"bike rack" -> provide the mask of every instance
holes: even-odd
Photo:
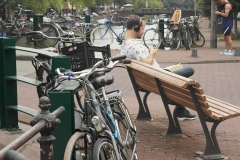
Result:
[[[52,71],[54,71],[58,68],[62,67],[67,69],[71,68],[70,62],[70,58],[66,56],[51,52],[35,49],[23,47],[15,46],[15,39],[7,38],[0,38],[0,129],[6,128],[4,129],[11,134],[22,132],[18,125],[18,111],[28,114],[32,116],[36,116],[38,112],[35,110],[18,104],[17,97],[17,81],[18,81],[35,86],[37,86],[42,83],[34,79],[29,78],[20,76],[17,75],[16,66],[16,50],[19,50],[48,57],[52,59]],[[60,119],[62,123],[53,133],[53,134],[58,140],[54,142],[54,146],[59,146],[54,148],[55,155],[53,156],[57,159],[62,159],[64,153],[65,147],[70,137],[74,132],[75,127],[74,120],[74,106],[73,108],[74,101],[73,97],[74,87],[66,86],[64,91],[62,92],[59,90],[55,90],[48,94],[51,101],[52,106],[50,110],[52,111],[56,109],[56,106],[63,106],[66,108],[66,112],[64,114]],[[53,78],[55,75],[55,71],[52,74]]]

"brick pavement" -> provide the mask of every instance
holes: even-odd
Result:
[[[196,48],[198,51],[198,58],[191,58],[191,51],[180,50],[170,51],[160,50],[156,58],[163,68],[171,64],[180,63],[203,62],[199,64],[183,64],[186,65],[190,65],[194,68],[195,73],[191,78],[198,81],[201,85],[206,94],[230,103],[240,106],[240,100],[238,94],[240,90],[239,77],[240,64],[239,63],[240,57],[219,55],[219,52],[224,49],[224,44],[222,41],[218,41],[218,49],[209,49],[209,35],[208,22],[204,20],[202,24],[201,30],[206,38],[206,43],[204,47],[200,48]],[[167,129],[168,123],[166,114],[160,97],[151,93],[148,100],[150,112],[153,118],[153,121],[135,121],[137,127],[138,137],[137,135],[138,142],[137,149],[140,160],[163,160],[161,159],[177,160],[196,159],[196,151],[202,151],[205,147],[205,137],[198,118],[192,121],[184,121],[180,123],[184,136],[177,138],[165,138],[164,135]],[[221,123],[218,127],[216,133],[222,153],[226,155],[232,160],[238,160],[240,155],[240,137],[238,136],[240,133],[240,128],[238,128],[239,116]],[[132,86],[126,70],[117,68],[111,72],[115,79],[114,84],[106,88],[110,90],[118,88],[123,91],[124,98],[125,102],[129,109],[132,116],[136,117],[138,110],[138,106]],[[38,101],[34,87],[19,83],[18,87],[19,99],[19,104],[28,106],[37,109]],[[36,142],[36,137],[30,142],[35,142],[26,144],[20,151],[30,159],[39,159],[39,154]],[[16,135],[6,135],[4,132],[0,132],[1,139],[0,148],[1,148],[18,136]],[[19,114],[20,121],[28,122],[33,118],[20,113]],[[20,127],[25,131],[30,127],[20,122]],[[240,47],[240,43],[234,40],[234,47]],[[113,56],[120,53],[116,50],[112,50]],[[28,77],[34,78],[34,73],[28,75]],[[237,62],[235,63],[228,63],[230,62]]]

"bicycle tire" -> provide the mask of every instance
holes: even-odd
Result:
[[[187,42],[188,46],[188,49],[191,49],[192,44],[193,42],[192,43],[192,38],[189,30],[187,30],[187,36],[188,44]]]
[[[146,30],[143,36],[144,45],[148,48],[156,48],[154,47],[159,46],[162,45],[158,43],[162,43],[163,37],[163,36],[160,32],[153,28]]]
[[[193,38],[193,44],[197,46],[198,47],[202,47],[205,43],[205,39],[201,32],[199,30],[198,34],[194,33]]]
[[[36,38],[36,44],[41,48],[55,47],[58,41],[58,39],[51,39],[40,36],[42,35],[37,34],[36,36],[42,38]],[[59,33],[57,29],[53,25],[49,24],[42,24],[40,28],[37,30],[43,32],[45,34],[50,37],[59,37]]]
[[[47,67],[40,66],[39,68],[38,77],[37,75],[37,80],[44,82],[50,82],[52,79],[51,75],[51,71],[48,69],[47,68]],[[49,66],[49,68],[51,68],[49,64],[46,63],[44,64]]]
[[[135,139],[135,135],[132,134],[137,134],[132,132],[131,132],[133,128],[135,131],[133,132],[136,132],[136,129],[134,122],[131,117],[127,108],[123,102],[121,101],[117,101],[112,109],[115,114],[115,122],[119,132],[119,137],[122,142],[125,141],[127,142],[127,146],[124,151],[124,154],[127,159],[131,157],[133,153],[133,149],[136,142]],[[128,135],[128,137],[126,137],[127,135],[127,131],[130,130],[131,130]]]
[[[182,37],[181,36],[182,41],[182,45],[186,48],[187,51],[189,49],[190,50],[192,43],[192,39],[188,30],[184,30],[181,35]]]
[[[90,147],[87,143],[87,138],[85,133],[79,132],[75,132],[70,138],[66,146],[64,154],[64,160],[91,160],[91,151]]]
[[[177,31],[170,31],[167,35],[167,42],[169,43],[169,47],[173,50],[179,49],[179,48],[181,44],[181,36],[179,32]]]
[[[94,46],[98,46],[102,47],[107,45],[109,44],[110,46],[113,42],[113,34],[111,30],[108,30],[106,34],[107,27],[106,29],[106,27],[97,27],[93,29],[90,35],[90,40],[92,45]],[[103,36],[102,38],[103,34],[105,34],[104,37]]]
[[[94,145],[93,152],[93,160],[117,160],[117,156],[116,156],[114,148],[111,140],[107,138],[98,138]],[[120,150],[120,155],[119,155],[122,159],[122,153]]]
[[[37,80],[38,80],[43,82],[43,85],[45,85],[50,82],[51,82],[52,78],[51,72],[48,68],[47,70],[47,67],[40,66],[38,70],[37,76]],[[39,98],[42,98],[40,97],[44,96],[44,91],[41,87],[37,87],[37,93]],[[45,65],[50,67],[50,64],[49,66],[46,62]]]

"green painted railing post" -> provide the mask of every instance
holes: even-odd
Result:
[[[7,46],[15,46],[15,39],[4,38],[0,38],[0,89],[0,128],[7,128],[7,130],[18,130],[18,112],[14,110],[6,110],[6,106],[15,105],[17,104],[17,82],[15,81],[6,81],[6,77],[9,76],[16,76],[16,51],[14,50],[5,50],[6,45]]]
[[[74,132],[75,127],[74,114],[74,94],[79,84],[78,82],[73,82],[73,84],[70,83],[72,82],[66,81],[66,84],[62,84],[57,88],[51,92],[49,94],[51,105],[50,112],[54,111],[58,106],[64,106],[65,110],[64,114],[60,116],[61,123],[56,130],[55,130],[51,133],[56,137],[56,141],[54,141],[54,159],[57,160],[63,159],[64,155],[64,152],[68,141],[73,134]]]
[[[91,23],[91,18],[89,14],[85,15],[85,23]],[[90,42],[90,32],[86,34],[86,41],[89,42]]]
[[[33,16],[33,26],[35,31],[39,28],[39,24],[42,24],[43,22],[43,14],[36,14],[34,15]]]
[[[53,79],[56,75],[55,71],[56,69],[62,67],[60,68],[71,69],[71,66],[70,57],[64,56],[59,56],[57,57],[52,57],[52,77]]]

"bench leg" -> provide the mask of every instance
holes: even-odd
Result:
[[[139,120],[152,120],[152,118],[148,108],[147,102],[147,98],[150,93],[151,92],[146,92],[143,98],[143,99],[142,101],[139,93],[136,93],[139,105],[139,111],[136,119]]]
[[[214,121],[211,129],[211,131],[210,133],[207,127],[206,122],[203,124],[202,125],[206,138],[206,145],[204,153],[201,155],[200,156],[204,159],[220,159],[218,160],[224,159],[224,157],[221,152],[216,138],[216,129],[220,122],[218,121]]]
[[[129,77],[130,77],[135,93],[139,104],[139,111],[136,119],[139,120],[152,120],[152,118],[148,108],[147,102],[147,98],[148,96],[151,92],[145,90],[140,88],[136,83],[133,77],[133,75],[130,69],[128,68]],[[143,98],[143,99],[142,101],[140,94],[139,95],[140,90],[141,92],[145,92],[145,94]]]
[[[203,159],[220,159],[218,160],[224,159],[224,157],[221,152],[216,138],[216,129],[217,127],[221,121],[218,121],[207,118],[204,114],[201,108],[199,101],[198,101],[193,87],[191,86],[189,86],[189,87],[193,100],[195,106],[201,123],[206,139],[206,145],[204,153],[200,155]],[[210,133],[206,123],[208,122],[213,123],[211,130],[211,132]]]
[[[176,105],[176,108],[174,109],[173,116],[172,116],[169,106],[169,101],[165,94],[160,82],[157,78],[155,78],[159,91],[161,95],[161,96],[165,109],[166,110],[169,121],[168,130],[166,134],[165,133],[165,137],[178,137],[182,136],[182,133],[181,128],[178,121],[177,116],[177,111],[179,107],[179,105]]]

